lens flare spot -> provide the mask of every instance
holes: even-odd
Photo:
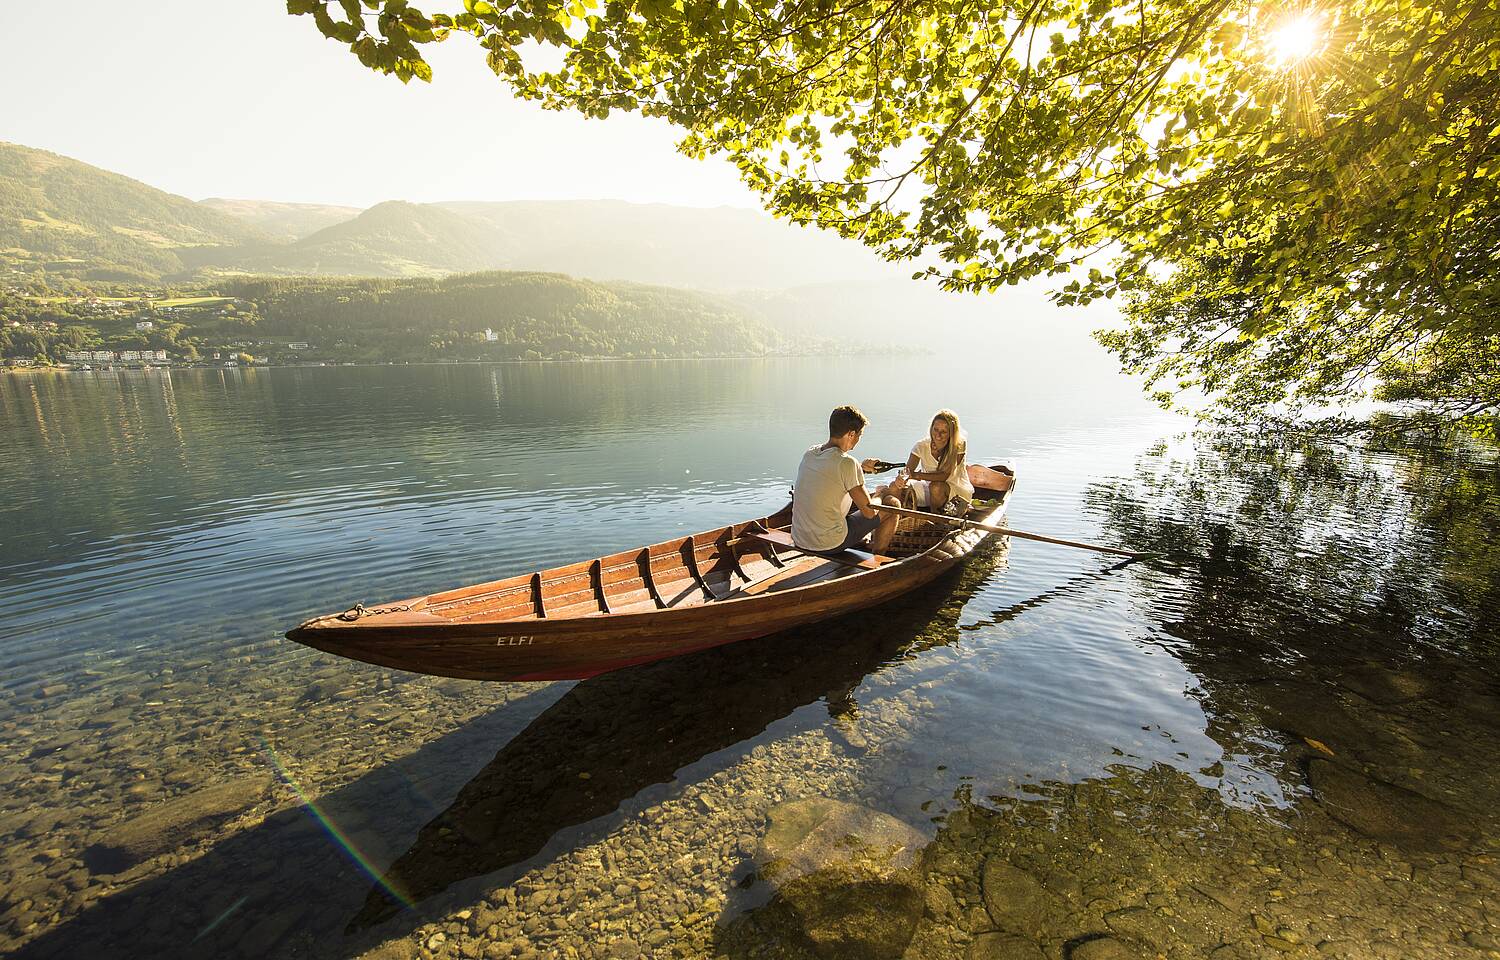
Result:
[[[306,812],[315,819],[328,835],[356,865],[393,899],[409,909],[415,905],[406,892],[384,875],[317,801],[302,786],[267,739],[261,736],[261,746],[270,763],[282,780],[295,794],[302,803]]]
[[[1266,33],[1265,47],[1267,59],[1274,65],[1280,67],[1289,67],[1304,61],[1321,51],[1325,38],[1325,32],[1320,18],[1314,14],[1299,14],[1280,21]]]

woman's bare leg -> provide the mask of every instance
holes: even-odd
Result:
[[[931,481],[929,488],[929,501],[928,508],[930,512],[941,513],[949,498],[949,484],[944,481]]]

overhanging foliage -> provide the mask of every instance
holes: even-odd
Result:
[[[442,12],[422,12],[403,0],[288,0],[289,12],[314,16],[322,33],[347,43],[365,65],[407,79],[432,77],[420,46],[458,32],[477,39],[491,68],[520,95],[599,118],[623,109],[666,118],[683,128],[686,154],[729,156],[773,213],[856,237],[895,260],[913,260],[951,289],[984,290],[1038,276],[1064,276],[1056,298],[1067,305],[1124,292],[1126,323],[1100,339],[1167,397],[1186,388],[1206,393],[1220,411],[1243,417],[1300,411],[1374,392],[1480,428],[1500,411],[1496,279],[1500,125],[1500,11],[1491,0],[1357,0],[1334,7],[1302,2],[1256,5],[1228,0],[609,0],[525,0],[506,6],[472,0]],[[1310,47],[1295,59],[1273,41],[1289,25],[1305,29]],[[532,50],[560,50],[561,67],[531,70]]]

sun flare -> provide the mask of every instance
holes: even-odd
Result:
[[[1325,39],[1325,33],[1320,18],[1314,14],[1300,14],[1281,21],[1267,33],[1265,44],[1266,54],[1272,64],[1279,67],[1288,67],[1298,64],[1319,52]]]

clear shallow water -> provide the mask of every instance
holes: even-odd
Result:
[[[1496,467],[1478,455],[1264,450],[1247,443],[1180,439],[1183,424],[1147,409],[1123,382],[1083,390],[1067,371],[1036,366],[998,378],[987,363],[926,358],[277,370],[11,377],[2,380],[0,679],[0,831],[8,840],[0,921],[11,946],[49,953],[355,956],[387,939],[433,955],[786,953],[808,949],[755,869],[778,803],[824,795],[897,819],[927,837],[926,897],[943,885],[958,906],[924,911],[910,955],[954,955],[998,930],[1062,958],[1093,937],[1185,956],[1215,945],[1368,941],[1397,928],[1408,956],[1474,948],[1494,918],[1462,901],[1489,888],[1494,784]],[[859,453],[899,460],[939,404],[959,410],[978,458],[1011,458],[1021,477],[1010,519],[1015,527],[1163,550],[1163,562],[1113,569],[1099,556],[1019,541],[975,560],[962,575],[890,607],[783,636],[573,684],[492,685],[414,677],[322,656],[277,638],[305,616],[547,566],[764,513],[782,500],[798,451],[818,438],[830,406],[853,400],[874,420]],[[1241,838],[1191,859],[1243,874],[1246,856],[1291,874],[1281,843],[1298,835],[1355,879],[1372,862],[1427,856],[1466,883],[1425,891],[1456,911],[1427,932],[1398,905],[1375,903],[1329,933],[1293,911],[1263,932],[1244,908],[1206,944],[1108,919],[1123,909],[1188,910],[1148,899],[1174,887],[1142,850],[1165,822],[1182,836]],[[971,889],[995,856],[1024,865],[1041,848],[1050,863],[1088,857],[1057,889],[1113,888],[1022,924]],[[1111,868],[1102,827],[1085,839],[1058,826],[1084,808],[1128,820],[1142,803],[1153,808]]]

